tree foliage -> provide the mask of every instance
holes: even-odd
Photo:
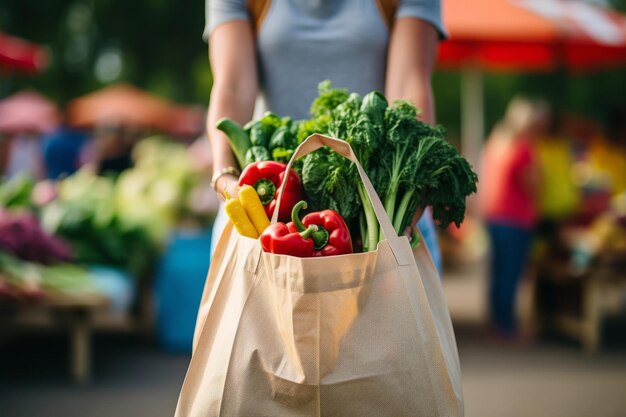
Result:
[[[5,32],[48,46],[53,61],[43,74],[35,76],[4,75],[0,83],[0,94],[4,95],[25,87],[33,87],[62,103],[114,81],[126,81],[174,100],[207,102],[210,85],[210,72],[207,60],[207,47],[201,38],[204,22],[204,5],[202,1],[135,0],[124,2],[108,0],[4,0],[0,4],[0,26]]]

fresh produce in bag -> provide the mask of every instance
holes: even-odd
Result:
[[[238,184],[239,186],[248,185],[252,186],[256,191],[264,207],[268,218],[271,218],[278,199],[279,189],[286,174],[287,182],[281,202],[278,218],[281,221],[288,221],[290,217],[291,211],[295,204],[304,198],[302,184],[299,176],[294,170],[290,170],[287,175],[286,172],[287,164],[274,161],[262,161],[249,164],[240,175]]]
[[[477,177],[472,168],[455,147],[446,140],[442,126],[431,126],[418,119],[419,113],[413,104],[406,101],[397,101],[391,107],[382,93],[374,91],[362,97],[345,89],[334,89],[328,80],[318,86],[319,94],[311,106],[312,119],[299,121],[281,118],[270,112],[243,127],[227,119],[218,121],[218,127],[228,135],[231,146],[240,163],[247,166],[240,180],[240,185],[244,183],[255,186],[270,218],[275,204],[275,192],[281,180],[259,181],[258,166],[273,167],[274,175],[283,171],[276,165],[278,160],[288,161],[298,144],[308,136],[317,133],[344,140],[350,144],[373,184],[384,205],[396,233],[400,235],[412,224],[416,211],[431,205],[434,220],[443,229],[452,223],[459,225],[464,219],[467,197],[476,191]],[[294,175],[299,172],[304,192],[299,194],[287,192],[291,197],[280,206],[279,220],[288,222],[290,210],[297,201],[305,198],[313,211],[332,210],[338,212],[350,228],[352,240],[365,251],[374,250],[384,236],[375,218],[372,206],[365,193],[354,164],[328,148],[323,148],[306,156],[294,166]],[[412,246],[418,243],[419,235],[413,231]],[[252,160],[271,159],[275,161],[252,162]],[[246,159],[246,152],[253,155]],[[294,189],[288,184],[287,190]]]
[[[261,236],[260,240],[263,250],[270,253],[294,256],[301,258],[314,256],[314,240],[310,237],[313,233],[318,231],[317,226],[312,225],[302,231],[289,227],[291,225],[280,222],[270,225]],[[294,206],[294,215],[298,212],[302,202]]]
[[[344,140],[349,143],[366,171],[385,206],[387,214],[392,221],[396,233],[401,234],[411,222],[417,208],[431,206],[434,220],[444,229],[451,223],[459,225],[464,219],[466,197],[476,191],[477,177],[466,160],[445,138],[443,128],[430,126],[418,119],[418,110],[410,102],[398,101],[390,107],[383,95],[374,91],[361,98],[358,94],[349,94],[345,89],[333,89],[328,81],[319,85],[319,96],[312,105],[313,118],[300,125],[303,135],[316,132]],[[352,226],[352,238],[359,237],[363,244],[363,251],[373,250],[384,237],[377,223],[354,164],[325,147],[303,158],[302,179],[307,198],[313,210],[334,209]]]
[[[311,226],[316,226],[317,229],[311,234],[311,238],[314,242],[314,256],[328,256],[348,254],[353,252],[351,236],[347,225],[342,217],[335,210],[326,210],[309,213],[301,220],[299,218],[299,209],[308,207],[305,205],[296,205],[292,217],[293,222],[288,225],[290,230],[302,232]]]
[[[270,225],[269,219],[258,195],[255,189],[249,185],[243,185],[239,190],[238,197],[248,217],[259,235]]]
[[[330,256],[352,253],[352,243],[348,228],[345,222],[337,212],[330,210],[311,213],[300,220],[299,213],[301,209],[306,209],[308,204],[304,201],[300,201],[292,208],[292,222],[287,224],[281,223],[276,223],[267,228],[260,238],[261,244],[264,251],[276,254],[281,254],[299,257]]]
[[[269,219],[258,195],[256,190],[251,185],[244,185],[239,188],[238,198],[231,198],[227,191],[224,192],[226,198],[225,211],[238,232],[242,235],[255,239],[270,225]]]
[[[273,160],[287,163],[298,144],[296,137],[298,126],[289,117],[281,118],[271,112],[266,112],[261,119],[251,121],[243,127],[228,118],[220,119],[215,127],[225,133],[239,165],[242,169],[253,163],[268,160]]]
[[[373,186],[346,141],[312,134],[293,155],[304,156],[323,146],[331,147],[355,163],[376,216],[387,238],[380,243],[377,250],[340,256],[312,256],[313,240],[291,232],[283,222],[271,225],[258,240],[241,237],[229,224],[222,235],[209,269],[197,322],[192,357],[177,404],[176,417],[239,416],[463,416],[463,398],[460,369],[454,334],[437,271],[424,244],[412,250],[404,237],[398,237]],[[276,234],[268,236],[271,243],[293,255],[295,250],[306,252],[304,257],[280,255],[263,250],[264,235],[275,229]],[[311,234],[318,227],[310,224]]]
[[[226,202],[224,206],[225,211],[237,231],[240,235],[255,239],[259,237],[259,236],[252,222],[248,216],[242,204],[238,198],[232,198],[227,191],[223,191],[226,198]]]

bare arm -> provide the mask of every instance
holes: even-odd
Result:
[[[436,57],[438,37],[437,31],[432,25],[416,18],[401,18],[395,22],[391,33],[387,64],[387,70],[385,92],[390,102],[401,99],[413,102],[422,112],[421,119],[428,123],[435,124],[434,104],[431,83],[431,77]]]
[[[243,125],[252,118],[258,86],[253,33],[249,23],[245,21],[233,21],[218,26],[211,35],[209,41],[209,57],[214,79],[207,120],[207,133],[210,141],[213,158],[213,171],[218,172],[228,167],[239,167],[225,135],[215,128],[216,122],[223,117],[227,117]],[[218,179],[215,187],[219,190],[227,189],[232,196],[236,195],[237,178],[233,175],[227,174]]]

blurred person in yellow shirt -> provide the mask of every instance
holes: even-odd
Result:
[[[562,131],[563,117],[551,113],[549,127],[546,134],[538,138],[533,144],[541,177],[541,186],[539,190],[538,206],[541,220],[545,227],[549,223],[561,221],[572,215],[578,210],[580,202],[580,193],[573,180],[572,173],[572,168],[574,164],[573,152],[571,140]]]

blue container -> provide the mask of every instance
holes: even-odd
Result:
[[[194,329],[206,277],[210,262],[211,229],[199,231],[176,231],[172,233],[168,247],[158,263],[156,274],[155,288],[156,328],[157,340],[163,349],[174,352],[191,352]]]
[[[93,283],[98,292],[105,294],[109,301],[108,309],[110,314],[120,316],[129,313],[136,297],[137,287],[137,280],[126,271],[120,268],[104,265],[90,265],[88,270]]]

